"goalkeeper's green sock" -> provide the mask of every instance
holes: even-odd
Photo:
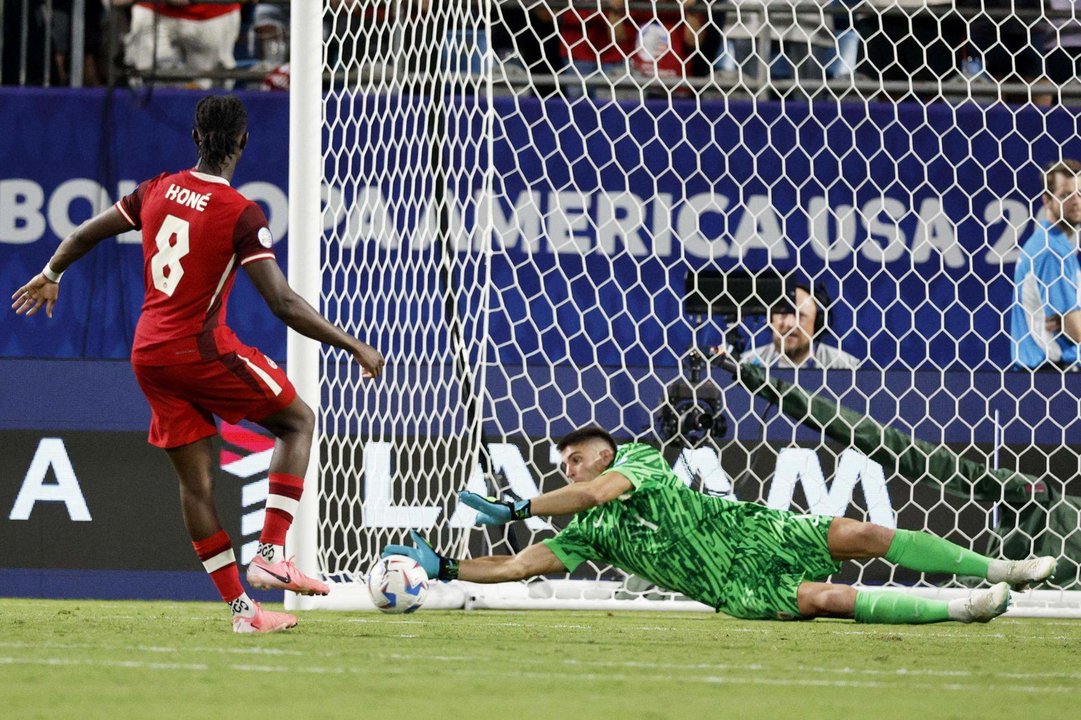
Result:
[[[926,533],[899,529],[895,531],[894,538],[885,556],[886,560],[909,569],[925,572],[938,572],[986,578],[991,559],[955,544],[943,538]]]
[[[860,623],[907,624],[918,624],[951,621],[948,601],[928,599],[899,592],[859,590],[856,596],[854,607],[854,619]]]

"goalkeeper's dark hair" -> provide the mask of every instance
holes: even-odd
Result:
[[[234,96],[207,96],[200,100],[196,108],[194,129],[200,160],[210,168],[221,169],[232,155],[236,154],[240,148],[241,137],[247,128],[247,113],[241,101]]]
[[[1055,176],[1060,175],[1068,177],[1081,177],[1081,162],[1073,159],[1062,159],[1046,164],[1043,169],[1044,177],[1044,193],[1049,196],[1055,195]]]
[[[617,449],[617,445],[611,434],[599,427],[593,426],[588,426],[571,432],[561,438],[557,444],[557,450],[561,452],[568,447],[580,444],[592,440],[597,439],[604,440],[614,453]]]

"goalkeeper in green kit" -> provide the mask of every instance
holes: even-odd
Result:
[[[987,558],[929,533],[892,529],[870,523],[821,515],[804,515],[701,494],[683,484],[656,448],[635,442],[618,447],[610,434],[599,428],[587,427],[568,434],[557,444],[570,485],[517,503],[494,501],[470,492],[460,493],[460,501],[477,510],[480,524],[500,524],[533,516],[575,515],[569,524],[555,536],[512,555],[458,560],[439,556],[418,533],[411,533],[415,546],[388,545],[382,555],[401,554],[417,559],[432,579],[495,583],[572,570],[589,559],[612,565],[741,619],[855,618],[856,622],[877,623],[986,622],[1007,611],[1011,591],[1048,578],[1057,564],[1051,556],[1018,561]],[[917,571],[951,573],[988,579],[994,586],[951,601],[928,599],[900,592],[864,590],[821,581],[839,570],[842,560],[880,558]]]

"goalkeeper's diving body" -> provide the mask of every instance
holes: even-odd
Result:
[[[432,578],[490,583],[516,580],[571,570],[590,560],[610,564],[741,619],[854,618],[857,622],[904,624],[943,622],[986,622],[1007,611],[1011,587],[1018,590],[1049,577],[1055,569],[1054,557],[1004,561],[983,556],[932,534],[891,528],[846,518],[799,514],[702,494],[686,487],[655,448],[638,442],[617,446],[611,435],[598,427],[586,427],[568,434],[557,444],[570,484],[565,487],[517,502],[494,501],[469,492],[460,493],[460,501],[477,510],[479,524],[500,524],[533,516],[575,515],[568,525],[553,537],[511,555],[463,559],[440,557],[417,532],[411,533],[415,546],[388,545],[382,555],[401,554],[415,558]],[[839,570],[842,560],[880,558],[913,570],[982,577],[994,585],[953,601],[929,599],[902,592],[867,590],[821,581]]]

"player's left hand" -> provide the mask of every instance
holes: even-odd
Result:
[[[531,500],[520,500],[515,502],[503,501],[493,498],[486,498],[475,493],[466,491],[459,494],[460,502],[478,511],[477,522],[484,525],[496,525],[527,518],[531,516],[530,508]]]
[[[12,295],[12,307],[18,315],[34,316],[44,305],[46,315],[51,318],[58,296],[59,284],[49,280],[39,273]]]

